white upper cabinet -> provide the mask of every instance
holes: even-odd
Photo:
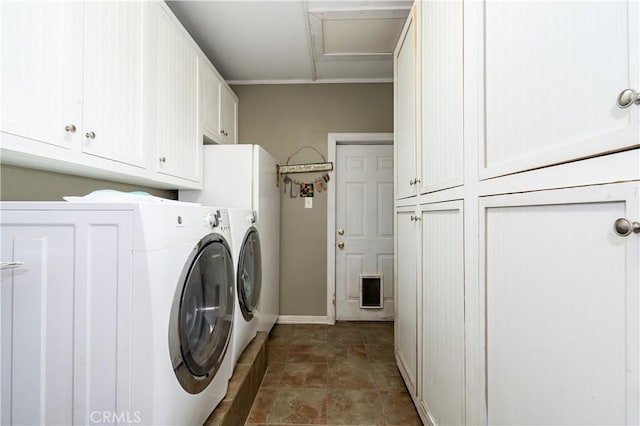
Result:
[[[143,2],[4,2],[2,6],[2,132],[144,168],[142,129],[142,91],[143,59],[142,50]],[[24,149],[30,151],[28,145],[24,143]],[[65,158],[69,153],[60,153]]]
[[[201,112],[201,124],[203,135],[208,139],[216,143],[225,144],[233,144],[237,143],[237,110],[238,100],[236,96],[217,73],[207,64],[207,60],[201,58],[200,68],[199,101]]]
[[[224,84],[221,88],[220,107],[220,132],[222,135],[222,143],[234,144],[237,143],[237,109],[238,101],[237,97],[229,87]]]
[[[237,143],[237,97],[220,77],[164,2],[156,1],[87,1],[65,2],[32,1],[26,2],[0,2],[1,62],[0,87],[2,95],[0,106],[0,128],[2,163],[168,188],[200,188],[203,134],[218,143]]]
[[[199,71],[199,94],[200,116],[202,129],[204,136],[216,142],[221,135],[220,128],[220,97],[222,84],[221,80],[212,68],[207,64],[205,60],[200,60]]]
[[[142,125],[143,93],[143,66],[143,2],[119,2],[89,1],[84,4],[84,58],[83,102],[84,108],[82,138],[82,150],[86,153],[138,166],[145,166],[144,159]]]
[[[83,5],[76,2],[20,2],[0,2],[1,36],[1,66],[0,91],[2,98],[0,105],[1,131],[65,148],[78,146],[82,129],[82,31]]]
[[[487,1],[484,8],[484,28],[477,31],[484,33],[484,83],[480,89],[484,91],[484,134],[480,144],[480,178],[488,178],[585,157],[620,149],[638,144],[640,106],[634,105],[624,110],[616,106],[618,96],[625,88],[640,90],[640,82],[638,77],[640,48],[638,41],[638,1],[594,2]]]
[[[421,138],[419,138],[420,151],[419,178],[419,193],[427,193],[463,184],[463,8],[462,1],[451,0],[446,2],[438,1],[423,2],[420,9],[419,42],[420,61],[418,67],[420,71],[420,120]]]
[[[198,181],[201,175],[201,159],[202,141],[200,136],[198,114],[198,54],[173,16],[162,7],[157,7],[156,34],[157,63],[153,68],[156,73],[155,95],[156,99],[155,106],[156,118],[154,122],[157,145],[157,170],[161,173]]]
[[[396,185],[396,199],[405,198],[416,195],[416,159],[417,155],[416,134],[416,83],[415,24],[414,17],[416,8],[415,5],[408,17],[394,55],[395,94],[395,116],[394,120],[395,126]]]

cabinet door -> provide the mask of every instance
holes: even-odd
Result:
[[[90,414],[96,410],[117,413],[130,411],[131,325],[131,287],[132,217],[130,212],[2,211],[0,260],[23,262],[17,269],[1,269],[1,373],[2,387],[0,412],[2,424],[92,424]]]
[[[156,42],[157,56],[157,77],[156,88],[157,104],[156,129],[158,148],[158,172],[195,181],[199,180],[201,173],[201,148],[202,142],[199,138],[198,121],[198,58],[197,53],[186,36],[163,8],[158,6]]]
[[[639,373],[638,340],[640,335],[638,302],[640,233],[622,237],[614,233],[614,223],[619,217],[640,220],[639,184],[636,182],[488,197],[481,201],[481,262],[481,286],[484,290],[486,329],[486,385],[488,424],[639,424],[638,397]]]
[[[394,55],[395,117],[394,123],[395,127],[395,142],[396,168],[396,199],[404,198],[416,195],[415,185],[416,173],[416,121],[415,117],[416,111],[416,70],[415,41],[414,8],[409,16]]]
[[[138,166],[144,166],[144,153],[142,128],[143,86],[143,58],[143,48],[144,2],[131,2],[90,1],[85,3],[84,26],[84,111],[82,135],[83,137],[82,150],[86,153]]]
[[[222,85],[221,92],[221,130],[223,134],[224,143],[233,144],[237,143],[237,103],[238,103],[236,95],[226,85]]]
[[[639,144],[639,107],[635,105],[627,109],[621,109],[616,106],[617,95],[625,88],[640,89],[638,77],[640,49],[638,31],[638,1],[610,1],[555,2],[533,1],[487,1],[484,10],[484,85],[485,125],[484,146],[480,146],[481,178],[492,177],[594,155]]]
[[[417,236],[417,223],[414,210],[399,209],[396,214],[397,239],[396,254],[396,293],[395,350],[398,363],[408,389],[414,396],[416,393],[417,361],[417,283],[416,267],[417,263],[417,252],[416,248]]]
[[[199,98],[201,125],[203,130],[203,134],[208,138],[217,141],[221,137],[220,128],[220,109],[221,83],[219,78],[204,60],[200,60],[199,73]]]
[[[419,395],[423,407],[435,424],[448,425],[465,425],[465,384],[464,275],[463,201],[455,201],[421,206],[421,288],[422,322],[419,343],[420,364]]]
[[[421,110],[420,175],[420,193],[431,192],[463,184],[463,30],[463,10],[461,1],[454,0],[445,2],[423,2],[421,6],[420,35],[421,63],[420,67],[421,79]]]
[[[82,34],[83,4],[78,2],[50,2],[46,1],[28,2],[0,2],[1,54],[0,92],[2,96],[0,115],[1,131],[66,148],[76,147],[80,140],[82,113]]]

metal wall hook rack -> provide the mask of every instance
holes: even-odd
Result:
[[[276,175],[277,181],[277,186],[279,187],[281,176],[289,174],[298,173],[328,172],[333,170],[333,162],[327,162],[323,154],[315,148],[311,146],[303,146],[297,150],[288,157],[285,165],[277,165],[277,171]],[[322,162],[307,163],[289,164],[291,159],[303,149],[310,149],[316,152],[321,158]]]

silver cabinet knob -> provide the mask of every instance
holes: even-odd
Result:
[[[70,125],[65,126],[65,131],[70,133],[74,133],[76,130],[76,126],[74,124],[70,124]]]
[[[95,132],[91,131],[85,134],[85,137],[91,139],[95,139],[96,135]]]
[[[409,184],[411,185],[409,186],[413,186],[415,182],[413,179],[411,180],[410,180]]]
[[[417,178],[415,179],[414,180],[414,184],[417,184],[421,182],[421,180]]]
[[[614,230],[617,235],[624,237],[628,236],[632,233],[640,233],[640,222],[634,221],[632,222],[625,218],[618,218],[614,223]]]
[[[621,92],[618,96],[617,101],[617,107],[624,109],[628,108],[634,104],[640,105],[640,96],[634,89],[627,88]]]
[[[161,163],[165,163],[166,161],[166,157],[160,157],[159,160]]]

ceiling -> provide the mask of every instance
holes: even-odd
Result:
[[[413,1],[402,0],[344,1],[302,0],[278,1],[166,1],[169,6],[225,79],[231,84],[302,83],[313,82],[380,82],[393,81],[393,49]]]

